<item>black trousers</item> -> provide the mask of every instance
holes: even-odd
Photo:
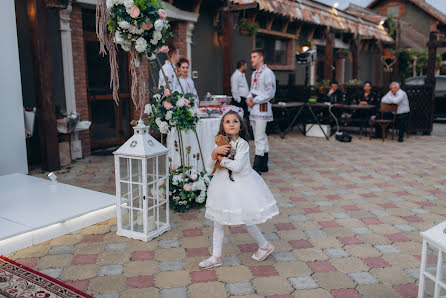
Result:
[[[396,128],[398,129],[399,135],[398,135],[400,139],[404,139],[404,135],[407,130],[409,117],[409,113],[403,113],[401,114],[397,114],[396,121]],[[390,113],[383,113],[383,118],[389,120],[393,119],[393,114],[389,112]],[[381,138],[381,131],[380,129],[376,129],[377,136]],[[381,119],[381,113],[376,114],[376,119]]]
[[[252,128],[250,125],[249,116],[249,112],[245,97],[241,97],[241,99],[240,103],[232,99],[231,104],[232,105],[242,108],[244,112],[244,118],[247,129],[251,139],[253,139],[253,135]]]

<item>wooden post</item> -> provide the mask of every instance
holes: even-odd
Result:
[[[326,34],[326,41],[325,56],[326,56],[324,68],[324,79],[327,80],[332,80],[333,78],[333,59],[334,39],[334,33],[330,32],[328,28]]]
[[[430,32],[428,46],[428,64],[425,82],[426,85],[434,86],[435,84],[435,78],[436,56],[436,47],[437,36],[438,32]]]
[[[232,74],[233,68],[233,52],[232,48],[233,34],[233,24],[232,15],[228,9],[223,10],[222,16],[223,42],[222,56],[223,64],[223,93],[227,95],[231,94],[230,78]]]
[[[37,118],[40,139],[41,165],[42,169],[48,171],[60,170],[59,147],[57,133],[54,98],[54,89],[52,76],[51,51],[48,32],[47,13],[47,8],[43,0],[28,0],[27,3],[28,14],[32,39],[33,59],[33,64],[36,94]]]
[[[377,40],[375,54],[375,66],[376,64],[375,71],[375,80],[374,85],[377,86],[381,86],[382,84],[381,79],[382,81],[381,75],[383,70],[381,58],[383,55],[383,49],[382,42],[379,40]]]
[[[360,40],[358,36],[355,36],[352,41],[352,79],[359,79],[359,62],[360,44]]]

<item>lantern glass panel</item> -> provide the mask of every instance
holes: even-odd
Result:
[[[167,177],[168,175],[168,170],[166,165],[167,165],[166,161],[168,157],[167,158],[167,154],[164,154],[158,157],[158,169],[159,177],[162,178]]]
[[[129,170],[130,160],[127,158],[119,157],[120,176],[120,180],[123,181],[130,181],[129,176]]]
[[[441,281],[446,284],[446,253],[443,251],[439,252],[442,254],[442,261],[440,265],[441,265]],[[446,296],[440,295],[440,297],[444,297]],[[443,290],[444,293],[446,290]]]
[[[156,179],[157,178],[156,174],[157,166],[156,168],[156,163],[157,157],[152,157],[147,159],[147,183],[149,184],[153,183]]]
[[[142,183],[142,173],[143,175],[142,168],[142,160],[140,159],[131,159],[131,169],[132,177],[131,181],[133,182]]]
[[[432,298],[434,297],[435,287],[435,282],[429,278],[427,276],[425,279],[424,290],[423,297],[426,298]]]
[[[141,209],[143,208],[143,185],[141,184],[132,183],[130,186],[132,191],[131,198],[132,203],[131,206],[132,208]]]
[[[160,204],[166,201],[167,196],[167,192],[166,190],[168,182],[168,179],[166,178],[162,179],[160,179],[157,184],[158,186],[159,198],[159,202]]]
[[[121,205],[121,219],[122,229],[125,230],[131,230],[130,220],[131,216],[131,211],[129,208],[123,207]]]
[[[120,182],[121,194],[120,199],[121,197],[121,204],[125,203],[127,204],[129,203],[130,193],[129,183],[124,182]]]
[[[163,204],[160,204],[159,209],[159,227],[161,227],[167,223],[166,205],[165,201]]]
[[[431,274],[434,278],[436,277],[437,267],[438,256],[439,250],[435,247],[429,244],[427,246],[427,255],[426,260],[425,271]]]
[[[440,292],[439,297],[446,297],[446,289],[441,287],[440,285]]]

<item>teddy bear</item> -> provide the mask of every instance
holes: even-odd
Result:
[[[230,143],[229,138],[221,134],[220,134],[215,137],[215,142],[217,146],[219,146],[230,145]],[[234,160],[236,151],[231,145],[231,148],[230,150],[225,157],[230,158],[228,159]],[[211,174],[214,174],[217,169],[222,169],[225,167],[221,166],[221,165],[219,160],[218,159],[214,166],[213,170]],[[230,181],[234,181],[232,175],[232,171],[228,169]]]

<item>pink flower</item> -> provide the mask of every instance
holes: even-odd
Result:
[[[168,97],[169,96],[171,95],[170,90],[168,89],[164,89],[164,96]]]
[[[190,184],[186,183],[183,187],[184,190],[187,191],[191,191],[192,190],[192,186]]]
[[[143,22],[142,27],[144,30],[151,30],[149,29],[153,28],[153,24],[149,23],[150,24],[144,23]]]
[[[161,19],[165,19],[167,15],[166,11],[162,9],[159,9],[158,12],[159,16]]]
[[[165,45],[164,45],[160,48],[160,52],[164,53],[168,53],[169,51],[169,47]]]
[[[140,11],[138,7],[137,6],[133,6],[133,8],[131,10],[130,15],[132,18],[136,18],[140,15]]]
[[[184,99],[184,102],[185,106],[190,106],[190,101],[186,99]]]
[[[190,176],[190,179],[195,180],[198,178],[198,175],[194,173],[190,174],[189,178]]]
[[[174,169],[174,171],[178,169],[179,166],[178,165],[174,165],[172,168],[173,171]]]
[[[166,110],[170,110],[172,108],[172,104],[170,102],[166,101],[163,103],[163,104],[166,109]]]

